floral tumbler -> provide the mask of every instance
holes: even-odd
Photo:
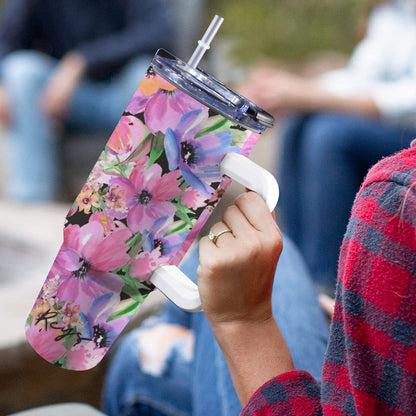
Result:
[[[273,125],[273,117],[199,68],[194,68],[161,48],[155,55],[150,66],[119,121],[67,215],[63,233],[63,242],[26,322],[26,336],[33,348],[46,360],[59,367],[76,370],[90,369],[99,362],[145,298],[159,284],[152,280],[165,265],[169,268],[158,277],[180,294],[186,292],[188,283],[176,283],[175,270],[218,202],[231,180],[223,160],[228,157],[237,174],[247,170],[242,159],[248,155],[264,129]],[[256,174],[249,174],[248,181],[257,181]],[[186,308],[178,301],[179,306],[189,310],[199,310],[198,306]],[[257,167],[269,181],[268,173]],[[174,300],[167,288],[165,293]]]

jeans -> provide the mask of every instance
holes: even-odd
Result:
[[[354,199],[361,183],[369,168],[383,157],[407,147],[416,136],[416,131],[392,126],[380,120],[357,116],[335,113],[317,113],[319,114],[293,115],[282,122],[281,137],[281,155],[277,174],[281,191],[277,214],[281,216],[280,221],[282,228],[297,244],[303,255],[314,280],[322,289],[333,293],[336,280],[338,255]]]
[[[55,69],[58,62],[54,59],[39,52],[26,50],[11,53],[2,60],[0,67],[0,78],[8,93],[11,110],[11,122],[4,160],[6,171],[5,196],[16,201],[44,201],[56,199],[60,185],[60,149],[56,122],[44,114],[40,107],[41,94],[47,81]],[[123,112],[151,61],[151,57],[143,56],[132,61],[119,73],[108,81],[97,81],[86,79],[76,88],[69,105],[67,124],[73,128],[101,131],[109,136]]]
[[[203,313],[187,313],[168,302],[159,317],[147,320],[143,326],[130,332],[121,343],[111,359],[103,391],[103,409],[109,415],[197,416],[229,416],[238,415],[241,410],[241,405],[235,392],[225,360]],[[296,367],[306,369],[319,381],[328,337],[328,327],[327,322],[316,300],[313,284],[296,247],[289,239],[285,238],[283,251],[277,267],[272,297],[273,312],[291,351]],[[186,328],[187,332],[168,342],[171,347],[161,356],[156,353],[156,360],[151,360],[148,354],[156,351],[167,344],[158,345],[158,339],[147,339],[142,336],[151,333],[147,330],[165,324]],[[195,280],[198,261],[198,253],[195,249],[181,267],[186,274]],[[189,345],[195,343],[193,353],[189,354]],[[150,343],[148,348],[142,347],[145,342]]]

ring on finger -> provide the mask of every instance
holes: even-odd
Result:
[[[212,231],[208,234],[208,238],[215,244],[220,236],[226,233],[231,233],[233,232],[229,229],[223,229],[217,233],[213,233]]]

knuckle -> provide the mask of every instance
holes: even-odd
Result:
[[[257,200],[258,200],[259,196],[256,192],[252,191],[248,191],[238,196],[236,200],[237,203],[243,203],[243,204],[247,203],[251,203]]]

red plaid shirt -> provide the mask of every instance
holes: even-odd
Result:
[[[416,415],[416,146],[381,161],[370,170],[356,198],[340,254],[335,312],[330,331],[330,338],[323,368],[321,386],[306,371],[297,370],[277,376],[262,386],[251,398],[241,413],[245,416],[306,415]]]

